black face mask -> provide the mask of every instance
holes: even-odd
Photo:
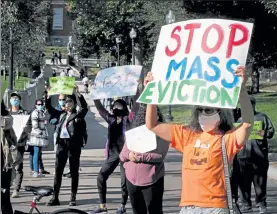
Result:
[[[113,114],[116,116],[123,116],[123,110],[121,110],[116,108],[114,109],[113,110]]]

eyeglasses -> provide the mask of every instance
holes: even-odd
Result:
[[[38,106],[43,106],[43,104],[35,104]]]
[[[65,99],[59,99],[59,101],[65,101]]]

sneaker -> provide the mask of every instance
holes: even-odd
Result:
[[[50,201],[46,203],[46,206],[59,206],[60,204],[60,203],[59,199],[53,198],[51,199],[50,200]]]
[[[34,173],[34,171],[30,171],[30,172],[31,177]]]
[[[45,177],[45,175],[41,173],[34,172],[32,176],[32,177],[37,178],[41,177]]]
[[[18,198],[19,196],[19,191],[14,190],[12,196],[12,198]]]
[[[106,207],[104,208],[96,207],[92,212],[92,214],[100,213],[105,214],[109,213],[108,212],[107,208]]]
[[[253,211],[251,206],[247,205],[243,205],[245,206],[242,206],[240,210],[241,210],[242,213],[248,213]]]
[[[259,214],[267,214],[267,207],[263,205],[259,207]]]
[[[70,201],[69,206],[76,206],[76,195],[72,194],[71,197]]]
[[[46,175],[44,174],[49,174],[51,173],[45,170],[40,170],[40,173]]]
[[[122,206],[118,208],[116,212],[116,214],[126,214],[126,210],[124,206]]]
[[[63,173],[63,177],[71,178],[71,174],[72,173],[68,172],[64,174]]]

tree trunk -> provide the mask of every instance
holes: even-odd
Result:
[[[258,70],[258,66],[254,63],[253,62],[252,69],[252,83],[251,92],[252,94],[259,93],[259,79],[260,75]]]

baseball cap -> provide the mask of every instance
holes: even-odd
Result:
[[[15,91],[16,92],[12,92],[11,95],[11,97],[16,96],[21,100],[21,97],[19,93]]]

